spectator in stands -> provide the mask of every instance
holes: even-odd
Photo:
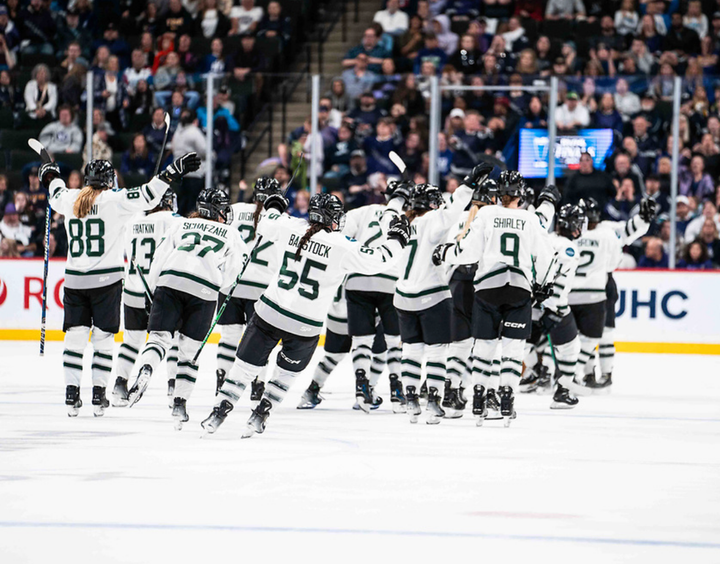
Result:
[[[349,170],[351,154],[358,149],[357,143],[354,139],[352,130],[348,124],[342,124],[338,130],[338,137],[335,143],[328,147],[325,151],[324,165],[326,170],[341,176]]]
[[[368,69],[375,74],[381,72],[381,68],[382,60],[391,56],[383,47],[379,45],[379,38],[374,28],[368,27],[364,32],[361,44],[354,47],[349,50],[342,62],[344,68],[354,67],[358,55],[363,52],[368,58]]]
[[[669,259],[663,247],[663,243],[661,239],[657,237],[649,237],[646,243],[645,252],[638,262],[638,268],[668,268],[669,264]]]
[[[415,15],[410,18],[409,27],[400,37],[395,39],[395,43],[398,47],[404,69],[408,68],[417,55],[417,53],[424,45],[425,32],[422,19],[419,16]]]
[[[366,137],[363,143],[363,148],[367,156],[368,175],[379,171],[387,175],[393,175],[397,173],[397,169],[388,156],[391,151],[398,151],[398,143],[394,135],[394,125],[391,118],[383,117],[377,121],[377,132],[375,136],[370,136]]]
[[[28,44],[20,49],[23,53],[32,54],[40,53],[50,55],[54,54],[54,50],[53,42],[56,36],[57,28],[56,24],[46,4],[41,0],[30,0],[29,5],[21,12],[19,20],[20,24],[20,34],[23,41]]]
[[[447,56],[444,50],[439,47],[438,39],[434,33],[427,33],[425,39],[425,46],[420,49],[414,62],[413,70],[416,75],[421,75],[421,65],[426,62],[432,63],[438,75],[447,62]]]
[[[24,96],[26,117],[39,122],[50,122],[55,116],[55,112],[57,104],[57,88],[55,84],[50,81],[50,72],[48,66],[44,64],[38,64],[33,69],[32,74],[32,78],[25,86]]]
[[[206,55],[200,63],[198,69],[199,73],[202,74],[212,73],[217,76],[221,76],[224,74],[226,66],[226,60],[223,54],[223,41],[219,38],[214,38],[211,43],[211,49],[210,54]]]
[[[482,126],[480,115],[475,110],[470,110],[465,113],[463,121],[463,129],[455,132],[448,141],[450,148],[455,152],[451,166],[451,173],[456,176],[462,177],[468,174],[477,163],[478,155],[484,152],[488,146],[488,131]]]
[[[0,210],[4,210],[6,205],[12,201],[12,191],[8,189],[7,175],[0,174]]]
[[[519,17],[514,16],[508,19],[508,31],[501,34],[505,42],[507,50],[513,52],[518,52],[531,46],[526,34],[526,30],[523,26]]]
[[[40,134],[39,140],[51,154],[64,153],[78,153],[82,150],[83,134],[79,127],[73,123],[74,116],[71,107],[63,105],[58,110],[58,120],[47,125],[43,128]]]
[[[578,93],[571,91],[566,94],[566,99],[564,104],[555,110],[555,116],[557,128],[563,130],[568,130],[586,127],[590,124],[590,115],[586,106],[580,103]]]
[[[707,219],[710,219],[715,222],[717,228],[720,229],[720,215],[714,202],[707,200],[702,204],[702,213],[689,222],[685,230],[685,238],[690,241],[696,239],[700,234],[704,224]]]
[[[356,149],[351,153],[349,163],[349,169],[341,178],[340,185],[349,209],[357,208],[365,202],[357,195],[369,189],[367,165],[365,152],[361,149]]]
[[[239,6],[233,6],[230,12],[230,17],[232,25],[230,35],[250,33],[255,33],[260,22],[263,18],[264,13],[262,8],[255,5],[255,0],[241,0]]]
[[[677,268],[692,270],[702,270],[715,268],[712,262],[709,258],[708,249],[705,243],[701,240],[692,240],[686,247],[681,259],[677,262]]]
[[[78,190],[82,189],[84,180],[82,174],[77,170],[72,170],[68,177],[67,188],[72,190],[76,189]]]
[[[700,52],[700,39],[696,31],[684,26],[682,13],[676,12],[671,15],[671,25],[663,41],[663,51],[675,51],[678,56],[689,54],[696,54]]]
[[[634,184],[631,178],[627,177],[619,181],[614,179],[614,184],[616,188],[616,194],[614,198],[608,201],[605,207],[605,215],[612,221],[616,221],[625,222],[639,211],[638,199],[636,196]]]
[[[439,15],[432,20],[432,27],[437,39],[439,48],[442,49],[446,56],[452,55],[457,49],[459,40],[458,35],[452,32],[450,28],[450,19],[445,15]]]
[[[363,93],[371,90],[378,77],[376,74],[369,70],[369,57],[364,53],[359,53],[355,58],[353,68],[343,71],[342,78],[345,87],[345,91],[349,99],[349,108],[354,108],[358,100]]]
[[[112,161],[113,151],[109,144],[110,132],[111,128],[103,122],[96,127],[92,137],[92,153],[93,159],[100,159]],[[88,142],[87,141],[83,153],[84,165],[87,165]]]
[[[632,165],[638,169],[642,177],[644,178],[652,171],[652,166],[655,161],[654,159],[646,158],[639,154],[637,143],[633,137],[627,136],[622,141],[622,149],[629,157]]]
[[[0,234],[3,240],[7,239],[15,241],[18,253],[24,257],[32,257],[36,248],[36,244],[32,240],[32,231],[30,227],[22,224],[19,220],[19,216],[13,203],[8,203],[5,208],[3,217],[0,223]]]
[[[129,149],[123,153],[120,170],[122,175],[132,174],[143,175],[148,177],[152,176],[155,165],[155,157],[149,150],[145,137],[142,133],[137,133],[133,138]]]
[[[165,131],[164,117],[165,113],[162,108],[155,108],[152,114],[152,119],[150,124],[144,128],[142,132],[147,142],[150,151],[156,155],[158,154],[162,147]]]
[[[156,103],[159,107],[165,105],[170,94],[170,90],[174,87],[178,75],[181,71],[179,56],[176,52],[169,52],[165,60],[165,64],[159,68],[155,74],[153,82],[156,90]]]
[[[356,129],[356,135],[365,136],[372,134],[376,125],[382,117],[387,116],[387,112],[377,106],[375,98],[371,92],[366,92],[360,98],[360,103],[358,107],[348,113],[348,117],[352,119]]]
[[[354,104],[349,95],[346,88],[345,83],[342,77],[335,77],[332,82],[330,92],[325,96],[331,98],[332,107],[337,110],[344,113],[348,111]]]
[[[683,24],[685,28],[695,31],[701,40],[705,38],[709,31],[709,24],[707,16],[702,13],[702,4],[700,0],[690,0],[687,5],[687,12],[683,19]]]
[[[580,199],[594,198],[603,210],[606,203],[616,195],[616,190],[611,178],[607,173],[595,169],[593,160],[590,154],[585,152],[580,156],[578,172],[570,176],[563,192],[563,202],[577,204]]]
[[[386,9],[376,12],[372,21],[379,23],[383,28],[384,32],[394,36],[400,35],[407,31],[409,26],[408,14],[399,9],[399,0],[387,0]]]
[[[299,190],[295,195],[293,203],[289,209],[288,212],[291,216],[307,220],[309,216],[309,207],[310,195],[307,190]]]
[[[292,37],[292,23],[290,19],[282,14],[282,8],[280,2],[274,0],[268,3],[267,13],[258,26],[258,36],[267,37],[275,37],[279,38],[282,47],[286,46],[290,41]]]
[[[2,36],[4,48],[10,51],[14,52],[20,43],[20,34],[14,23],[9,17],[7,7],[3,5],[0,8],[0,36]]]
[[[213,123],[217,123],[218,119],[223,119],[231,132],[238,133],[240,130],[240,125],[230,111],[221,105],[222,99],[222,94],[218,93],[213,98]],[[205,105],[198,107],[197,116],[200,128],[204,130],[207,126],[207,110]]]
[[[606,91],[601,97],[598,109],[593,115],[593,121],[594,127],[601,128],[607,128],[612,129],[620,134],[623,128],[623,122],[622,117],[615,107],[614,96],[610,93]]]
[[[417,88],[415,76],[411,74],[406,74],[393,95],[392,99],[392,103],[402,105],[405,110],[406,115],[410,117],[426,112],[426,102]]]
[[[66,74],[59,87],[58,94],[59,99],[63,104],[71,107],[75,112],[79,111],[80,107],[86,87],[87,79],[87,67],[80,64],[76,64],[69,73]]]
[[[462,36],[458,50],[449,58],[448,63],[466,76],[476,74],[482,70],[482,54],[478,48],[475,37],[469,34],[466,34]]]
[[[707,247],[709,258],[716,264],[720,265],[720,242],[717,225],[713,219],[707,218],[702,227],[699,238]]]
[[[182,70],[189,76],[197,70],[198,62],[198,57],[193,51],[192,40],[190,36],[186,34],[179,37],[177,52]]]
[[[197,152],[203,163],[198,171],[186,175],[183,179],[181,188],[177,191],[178,199],[178,212],[182,215],[186,215],[194,210],[197,197],[204,186],[204,161],[206,156],[206,146],[205,137],[199,127],[194,110],[184,109],[181,114],[179,124],[172,139],[171,148],[175,160],[189,152]]]
[[[629,122],[632,116],[633,116],[639,112],[641,108],[640,98],[635,94],[629,90],[629,86],[627,80],[621,78],[616,81],[616,91],[614,98],[615,106],[622,116],[624,122]]]
[[[106,46],[110,52],[110,54],[119,58],[120,64],[124,69],[129,63],[130,47],[124,39],[120,37],[116,23],[112,21],[107,24],[107,26],[103,32],[102,39],[95,43],[95,49],[101,46]]]
[[[88,69],[90,63],[83,57],[80,43],[76,41],[72,41],[67,46],[65,58],[61,61],[60,65],[64,72],[70,72],[75,65],[81,65]]]
[[[19,258],[21,257],[20,253],[17,248],[17,242],[12,239],[4,238],[0,235],[0,257],[5,258]]]
[[[204,0],[200,3],[196,20],[196,35],[201,35],[207,38],[223,38],[230,34],[232,24],[229,18],[222,11],[218,9],[218,0]]]
[[[635,197],[640,198],[644,192],[644,182],[641,171],[637,166],[632,164],[630,156],[622,150],[615,157],[613,163],[613,170],[611,175],[613,179],[620,183],[628,177],[633,183]]]
[[[127,110],[132,115],[151,115],[154,104],[154,96],[152,91],[146,80],[141,80],[137,82],[135,92],[129,96]]]
[[[670,209],[669,197],[661,192],[661,184],[659,175],[655,174],[651,174],[645,178],[645,183],[646,195],[653,198],[658,203],[660,207],[659,213],[669,213]]]
[[[413,175],[421,171],[422,155],[426,149],[424,142],[421,137],[417,132],[409,132],[405,139],[404,143],[400,148],[398,152],[405,163],[409,173]]]
[[[548,0],[545,12],[545,18],[550,20],[561,19],[574,19],[580,16],[586,16],[585,8],[581,0]]]
[[[686,196],[693,197],[699,202],[709,198],[714,195],[714,185],[711,177],[705,171],[705,165],[704,158],[700,155],[694,155],[691,160],[689,167],[684,166],[680,167],[679,178],[679,193]]]
[[[56,43],[57,48],[55,52],[57,59],[62,59],[70,45],[74,42],[80,46],[81,52],[80,56],[86,60],[85,65],[88,66],[87,60],[90,55],[90,50],[92,43],[92,35],[87,29],[80,27],[79,13],[74,9],[70,9],[66,11],[65,20],[59,27]]]
[[[625,36],[626,35],[633,35],[638,27],[639,23],[639,14],[636,10],[634,0],[622,0],[619,10],[616,11],[614,17],[614,26],[618,34]]]
[[[256,46],[255,37],[251,34],[247,33],[242,36],[241,43],[241,47],[235,55],[230,55],[226,64],[232,72],[235,79],[239,81],[244,81],[248,79],[248,75],[252,73],[254,78],[257,92],[261,92],[262,86],[262,77],[260,73],[265,69],[265,60],[261,52]]]
[[[184,34],[188,34],[192,33],[195,26],[193,19],[188,10],[183,7],[181,0],[168,0],[168,8],[159,19],[155,34],[158,35],[168,33],[172,34],[176,38]]]
[[[677,233],[679,236],[683,236],[687,227],[694,217],[690,205],[690,201],[688,197],[683,195],[681,195],[676,198],[676,221]]]
[[[32,234],[31,240],[33,240],[37,234],[38,230],[38,218],[29,203],[28,195],[24,192],[19,191],[14,194],[14,203],[20,223],[30,229]]]
[[[639,156],[646,159],[654,161],[660,153],[660,143],[657,138],[649,133],[650,123],[646,116],[641,113],[634,118],[632,122],[633,128],[633,137],[637,145]]]
[[[0,107],[5,108],[14,109],[19,102],[20,96],[15,85],[13,83],[12,76],[8,70],[0,70]],[[0,209],[4,209],[1,205]]]
[[[540,99],[537,95],[530,97],[527,110],[524,116],[524,127],[529,128],[547,128],[547,112]]]
[[[123,73],[122,81],[129,96],[133,96],[135,94],[138,82],[142,80],[148,83],[152,83],[152,75],[150,67],[148,66],[142,50],[138,49],[134,49],[131,54],[131,66],[126,69]]]

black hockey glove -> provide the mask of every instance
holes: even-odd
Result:
[[[413,182],[411,181],[390,181],[387,186],[385,191],[385,195],[388,202],[397,197],[403,198],[405,202],[409,202],[411,197]]]
[[[435,266],[441,266],[445,260],[447,252],[450,248],[454,247],[455,243],[445,243],[437,246],[434,250],[432,256],[432,261]]]
[[[189,173],[197,171],[200,167],[202,161],[196,152],[190,152],[182,156],[169,165],[164,171],[159,174],[159,178],[168,184],[180,181],[183,177]]]
[[[60,169],[56,162],[49,162],[41,165],[38,171],[38,177],[41,183],[45,188],[45,189],[49,189],[49,186],[52,181],[57,178],[60,178]]]
[[[560,203],[561,195],[559,189],[555,185],[549,184],[542,189],[538,197],[538,205],[545,201],[549,201],[556,209]]]
[[[289,200],[282,194],[274,193],[267,196],[263,204],[264,209],[267,210],[273,209],[277,211],[281,214],[285,212],[289,205]]]
[[[392,219],[390,222],[387,234],[387,238],[390,240],[397,240],[403,248],[407,245],[410,239],[410,224],[408,218],[403,214]]]
[[[659,204],[654,200],[648,197],[641,199],[640,206],[639,215],[645,222],[650,223],[656,218],[659,206]]]
[[[554,285],[552,282],[541,285],[535,282],[533,285],[533,295],[536,304],[540,304],[547,299],[553,295],[554,289]]]
[[[543,314],[540,320],[540,324],[542,329],[545,333],[549,333],[562,321],[563,317],[559,315],[559,314],[548,309]]]
[[[493,169],[493,165],[486,163],[480,163],[474,167],[471,173],[463,179],[463,184],[475,190],[489,175]]]

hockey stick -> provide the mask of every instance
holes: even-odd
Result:
[[[400,156],[394,151],[390,151],[388,156],[392,162],[398,169],[401,173],[403,180],[408,180],[407,168],[406,165]]]
[[[133,267],[137,272],[142,283],[145,291],[145,295],[148,300],[152,305],[153,297],[148,284],[146,280],[142,271],[135,261],[135,257],[131,257],[130,261],[132,269]]]
[[[168,113],[165,113],[164,121],[165,123],[165,131],[164,138],[160,153],[157,158],[156,164],[153,176],[157,176],[162,163],[165,151],[169,132],[170,122],[170,118]]]
[[[40,340],[40,357],[44,356],[46,331],[47,309],[47,284],[49,264],[49,244],[51,216],[51,207],[48,200],[46,211],[46,215],[44,240],[45,244],[44,255],[43,276],[42,299],[41,329]],[[40,155],[43,164],[53,161],[46,149],[38,140],[31,138],[27,141],[31,149]]]

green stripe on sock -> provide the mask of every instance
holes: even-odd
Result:
[[[219,359],[225,360],[229,362],[234,362],[235,358],[233,357],[232,357],[218,353],[217,356],[218,360]]]
[[[289,388],[285,386],[279,382],[274,380],[269,380],[268,384],[273,386],[284,392],[287,392]]]
[[[126,355],[122,353],[119,353],[118,355],[118,359],[123,359],[129,362],[134,364],[134,363],[136,359],[131,358]]]
[[[70,368],[82,371],[82,366],[74,364],[67,362],[63,362],[63,366],[67,368]]]
[[[188,381],[194,383],[196,382],[196,378],[189,375],[183,374],[179,374],[175,377],[178,379],[180,379]]]
[[[217,393],[225,395],[227,397],[228,397],[236,402],[241,398],[237,395],[229,391],[224,390],[226,389],[222,389]]]
[[[429,369],[431,367],[443,369],[443,371],[446,367],[447,366],[443,363],[435,362],[428,361],[426,364]]]
[[[112,370],[112,368],[93,363],[91,366],[92,369],[96,369],[107,372],[111,372]]]
[[[443,382],[445,381],[445,377],[429,374],[427,376],[428,381],[429,380],[434,380]]]
[[[501,373],[511,373],[519,377],[521,376],[521,373],[518,371],[511,368],[503,368],[502,370],[501,368]]]
[[[233,352],[237,350],[237,346],[228,345],[228,344],[222,342],[218,342],[218,347],[227,348],[225,349],[232,350]]]
[[[139,350],[125,343],[122,343],[120,347],[121,348],[126,348],[131,351],[135,353],[135,354],[139,354]]]
[[[403,364],[408,364],[412,366],[414,366],[418,368],[422,368],[421,364],[417,362],[410,359],[407,359],[403,358],[401,362]]]
[[[233,385],[240,388],[245,389],[246,387],[246,385],[240,382],[227,378],[226,377],[225,382]]]
[[[68,356],[81,359],[83,358],[83,354],[81,353],[77,353],[73,351],[68,350],[64,350],[63,354]]]
[[[103,359],[112,361],[113,359],[112,355],[110,355],[96,351],[95,353],[94,351],[94,355]]]

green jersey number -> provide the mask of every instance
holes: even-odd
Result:
[[[251,255],[251,262],[259,265],[263,267],[268,267],[269,264],[268,261],[258,258],[258,255],[265,250],[273,246],[273,241],[267,241],[262,243],[254,248]]]
[[[519,267],[519,254],[520,240],[518,235],[514,233],[504,233],[500,239],[500,252],[505,256],[512,258],[514,267]]]
[[[202,248],[198,253],[198,257],[203,257],[211,251],[217,253],[224,247],[225,242],[222,240],[207,234],[202,235],[197,232],[187,232],[182,235],[182,240],[190,239],[190,241],[176,249],[180,251],[192,252],[202,241],[206,241],[210,243]]]
[[[373,221],[368,224],[368,228],[377,227],[377,231],[364,242],[363,245],[365,247],[369,247],[371,243],[382,237],[382,232],[380,228],[380,225],[378,221]]]
[[[287,281],[280,278],[278,280],[278,286],[283,289],[288,290],[292,290],[299,282],[301,285],[298,289],[299,294],[309,300],[313,300],[318,299],[320,283],[310,277],[310,271],[314,268],[320,271],[326,271],[327,265],[308,259],[306,260],[305,265],[300,275],[289,269],[289,261],[296,261],[295,252],[287,251],[284,255],[279,274],[282,277],[287,277]],[[307,289],[303,286],[310,287]]]
[[[406,280],[408,279],[413,265],[417,249],[417,244],[418,246],[417,240],[410,240],[408,243],[408,247],[410,247],[410,251],[406,268],[403,279]]]
[[[103,255],[105,250],[105,245],[104,238],[105,230],[104,221],[98,218],[88,219],[84,221],[80,219],[75,218],[68,221],[69,243],[69,251],[71,256],[75,258],[79,257],[85,254],[89,257],[99,257]]]
[[[134,261],[130,263],[129,274],[136,274],[137,271],[134,267],[136,264],[143,274],[148,274],[154,254],[156,248],[156,244],[154,238],[145,238],[138,242],[137,238],[132,240],[132,257]],[[146,249],[143,256],[143,266],[139,265],[138,245],[141,249]]]
[[[247,225],[243,224],[238,227],[238,230],[244,242],[247,243],[253,240],[255,236],[255,228],[251,225]]]
[[[584,277],[587,275],[586,272],[579,272],[583,269],[590,266],[594,262],[595,256],[595,252],[587,250],[580,251],[580,256],[581,260],[586,258],[586,261],[578,265],[577,269],[576,276],[580,277]]]

